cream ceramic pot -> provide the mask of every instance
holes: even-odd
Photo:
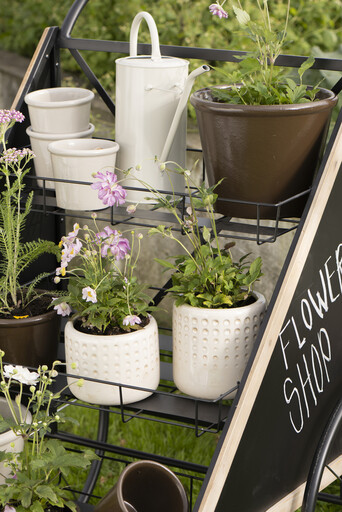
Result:
[[[93,175],[98,172],[114,171],[117,153],[119,149],[119,145],[116,142],[105,139],[79,138],[54,141],[47,146],[51,156],[52,169],[54,178],[58,180],[67,180],[65,181],[55,181],[56,199],[57,206],[64,209],[90,211],[108,208],[98,197],[98,192],[90,187],[89,183],[95,181]],[[71,183],[78,180],[80,183]]]
[[[173,307],[173,379],[179,390],[194,397],[205,399],[215,399],[233,389],[241,379],[251,353],[266,307],[266,301],[263,295],[257,292],[253,292],[256,301],[246,306],[226,309],[216,309],[198,308],[185,304]],[[237,390],[233,390],[224,398],[233,398]]]
[[[91,103],[94,98],[94,93],[87,89],[72,87],[56,87],[29,92],[25,97],[25,101],[28,107],[32,130],[42,133],[58,134],[78,132],[87,130],[89,126]]]
[[[210,69],[203,65],[188,76],[188,61],[178,58],[161,56],[157,28],[151,15],[146,12],[139,12],[133,21],[130,34],[130,56],[116,60],[116,103],[115,138],[121,147],[117,162],[118,168],[124,170],[138,166],[142,168],[138,176],[144,181],[158,189],[170,190],[170,184],[166,175],[159,170],[159,165],[155,161],[156,156],[160,162],[171,160],[184,167],[186,160],[186,103],[196,76]],[[153,48],[151,56],[137,55],[137,37],[140,24],[143,19],[148,23]],[[147,192],[128,191],[127,201],[143,201]],[[176,174],[173,178],[174,189],[179,192],[184,192],[184,178]],[[141,187],[140,183],[128,180],[126,186]]]
[[[93,124],[90,123],[88,129],[82,132],[58,134],[42,133],[34,131],[31,126],[27,128],[26,132],[30,139],[32,151],[34,152],[35,156],[33,161],[36,175],[40,177],[48,178],[53,178],[53,175],[50,152],[48,150],[48,146],[51,142],[63,139],[78,138],[91,138],[95,128]],[[45,187],[51,189],[55,189],[55,184],[53,181],[43,180],[38,180],[38,186],[43,187],[43,181],[45,181]]]

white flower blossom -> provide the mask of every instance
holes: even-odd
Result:
[[[20,365],[15,366],[11,365],[4,365],[4,376],[7,378],[12,378],[12,379],[27,385],[36,385],[39,379],[39,374],[36,372],[30,372],[27,368]]]
[[[82,289],[82,299],[86,300],[86,302],[89,302],[96,303],[97,301],[96,291],[90,287],[89,286]]]

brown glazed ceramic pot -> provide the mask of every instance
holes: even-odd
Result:
[[[332,110],[338,101],[336,95],[329,90],[321,89],[318,94],[319,100],[307,103],[284,105],[236,105],[216,102],[212,100],[210,89],[206,88],[195,92],[190,100],[196,111],[207,177],[210,187],[225,177],[222,183],[216,190],[220,198],[261,203],[276,204],[304,191],[310,187],[320,158],[327,133]],[[216,210],[224,215],[245,218],[257,218],[257,207],[231,202],[217,201]],[[280,212],[281,217],[300,217],[308,195],[281,206]],[[260,211],[260,218],[272,219],[276,217],[276,207],[261,206]],[[229,87],[222,84],[221,88]]]
[[[95,512],[188,512],[189,508],[186,493],[180,481],[174,473],[166,467],[156,462],[146,460],[134,462],[128,465],[121,474],[116,484],[99,503],[95,507]]]
[[[22,319],[0,319],[0,347],[5,353],[4,360],[9,363],[38,368],[39,365],[45,364],[49,366],[57,359],[57,355],[60,333],[60,319],[54,309],[41,315]]]

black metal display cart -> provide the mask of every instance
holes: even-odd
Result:
[[[195,506],[193,492],[193,482],[203,480],[208,471],[207,467],[188,461],[175,460],[166,455],[145,453],[130,447],[108,444],[108,430],[111,415],[118,415],[124,423],[136,419],[174,425],[192,430],[194,436],[217,434],[230,422],[238,405],[241,394],[239,389],[233,404],[229,405],[224,396],[211,400],[202,400],[178,394],[172,382],[172,335],[165,333],[160,335],[161,363],[161,385],[152,396],[138,403],[113,407],[93,406],[76,402],[71,395],[63,395],[58,406],[62,404],[91,408],[98,418],[97,438],[91,439],[65,432],[61,428],[50,434],[73,446],[93,448],[100,458],[93,463],[82,490],[74,497],[85,511],[93,508],[88,502],[96,484],[104,459],[128,463],[135,459],[149,459],[167,465],[187,482],[191,510],[200,510],[202,495]],[[75,0],[61,27],[50,27],[45,30],[13,105],[18,110],[25,114],[27,120],[21,125],[15,125],[9,135],[8,146],[23,147],[30,145],[26,130],[29,124],[27,107],[23,99],[28,92],[38,89],[61,86],[60,52],[68,50],[74,58],[111,113],[115,116],[115,105],[80,53],[84,51],[129,53],[129,44],[124,42],[81,39],[72,38],[70,34],[88,0]],[[265,222],[259,218],[259,210],[262,204],[255,203],[256,221],[248,222],[222,217],[218,223],[222,236],[255,241],[258,245],[275,242],[278,237],[297,227],[300,220],[282,218],[282,205],[298,198],[296,197],[274,205],[274,222]],[[39,223],[43,233],[58,242],[64,233],[65,218],[74,214],[57,208],[54,193],[44,187],[37,187],[35,175],[28,176],[28,186],[35,191],[33,207],[34,221]],[[105,220],[113,225],[126,224],[133,227],[138,226],[152,227],[158,225],[161,219],[166,222],[172,220],[167,214],[145,209],[128,215],[124,208],[113,207],[98,215],[98,220]],[[199,59],[203,61],[237,61],[237,56],[245,52],[171,46],[161,46],[162,54],[190,59]],[[317,58],[313,68],[342,72],[342,61],[337,59],[325,59]],[[277,61],[277,65],[297,68],[306,58],[281,55]],[[155,290],[154,302],[158,305],[165,295],[170,284],[166,284]],[[149,45],[139,44],[139,53],[149,53]],[[66,377],[60,373],[57,386],[62,386]],[[183,202],[183,214],[186,207],[186,194],[179,194]],[[64,357],[63,337],[60,346],[60,359]],[[337,93],[342,86],[341,79],[334,88]],[[312,191],[304,190],[301,194],[308,197]],[[207,512],[214,512],[214,509],[206,508]],[[89,218],[85,212],[83,218]],[[52,273],[54,268],[48,268]]]

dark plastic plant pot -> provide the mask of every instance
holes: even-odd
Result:
[[[311,186],[320,158],[327,134],[332,111],[337,102],[336,94],[326,89],[320,89],[317,101],[299,104],[281,105],[237,105],[214,102],[209,87],[195,92],[190,100],[196,111],[207,176],[209,185],[213,185],[223,178],[223,182],[216,190],[220,198],[251,202],[276,204],[304,191]],[[245,218],[257,218],[257,209],[255,205],[250,206],[232,202],[218,201],[216,210],[224,215]],[[281,217],[300,217],[308,195],[281,206]],[[277,208],[264,206],[260,210],[260,218],[275,218]]]
[[[188,512],[188,500],[184,489],[180,481],[174,473],[166,467],[158,463],[151,461],[139,461],[128,465],[121,474],[116,484],[98,504],[95,508],[95,512]]]
[[[60,318],[53,309],[41,315],[22,319],[0,319],[0,348],[5,352],[4,361],[25,366],[37,367],[43,364],[50,366],[57,358],[58,347],[60,334]]]

